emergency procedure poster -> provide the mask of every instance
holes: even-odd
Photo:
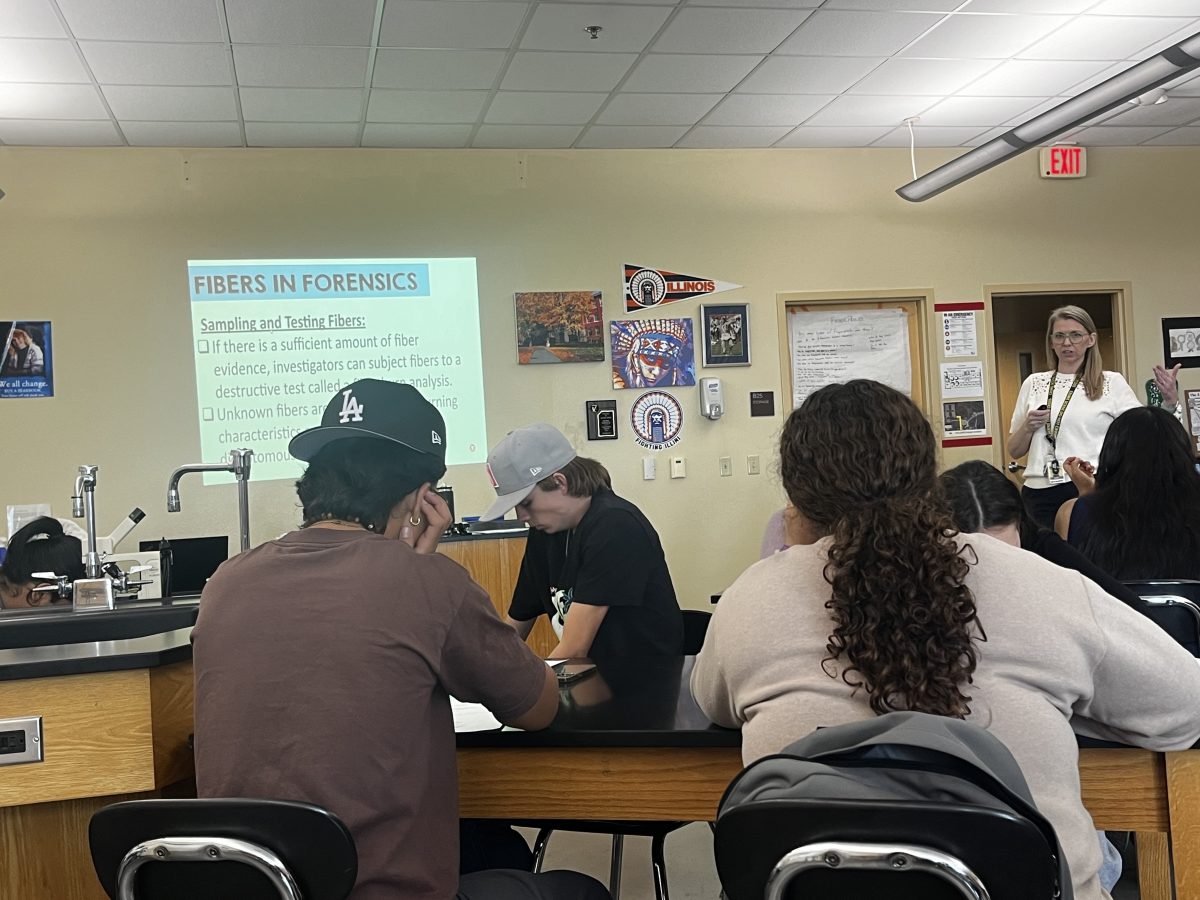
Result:
[[[798,407],[810,393],[828,384],[858,379],[877,380],[911,397],[912,370],[906,313],[901,309],[827,311],[788,310],[788,335],[791,357],[793,405]]]

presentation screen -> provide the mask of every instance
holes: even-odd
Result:
[[[484,462],[487,452],[475,258],[421,259],[191,260],[188,267],[202,463],[226,461],[232,448],[253,449],[252,480],[296,478],[304,466],[286,453],[293,434],[318,423],[327,403],[343,386],[366,377],[411,384],[440,409],[447,425],[447,465]],[[229,479],[220,475],[206,478],[206,484]]]

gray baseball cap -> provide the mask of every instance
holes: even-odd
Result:
[[[536,423],[511,431],[489,453],[486,466],[489,477],[498,497],[481,518],[486,521],[501,518],[530,494],[538,483],[558,471],[578,455],[562,433],[547,423]]]

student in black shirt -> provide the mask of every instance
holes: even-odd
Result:
[[[682,651],[682,618],[660,540],[651,523],[635,505],[613,493],[608,472],[596,461],[578,456],[565,437],[549,424],[537,423],[509,433],[488,455],[488,472],[499,497],[483,518],[498,519],[515,506],[518,520],[529,523],[530,533],[507,619],[522,636],[528,635],[538,615],[548,614],[560,640],[551,658],[588,657],[596,659],[636,655],[679,655]]]

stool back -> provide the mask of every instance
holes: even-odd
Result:
[[[1123,583],[1139,595],[1146,605],[1142,611],[1195,656],[1200,656],[1200,581],[1190,580],[1134,580]]]

